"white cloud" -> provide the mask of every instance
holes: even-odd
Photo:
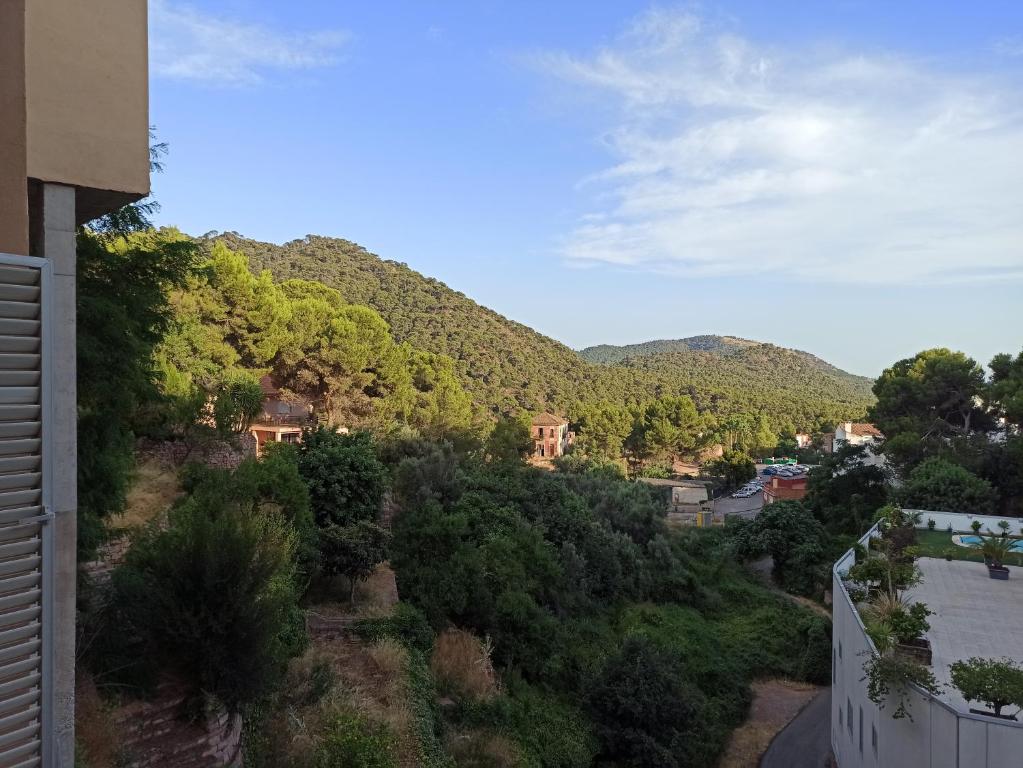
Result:
[[[565,239],[563,253],[572,262],[613,264],[691,276],[771,273],[813,280],[900,283],[1023,279],[1023,122],[1018,82],[989,75],[951,72],[898,55],[857,54],[821,47],[775,49],[711,27],[690,13],[656,10],[639,17],[613,44],[581,57],[557,51],[536,57],[540,67],[562,79],[606,93],[614,107],[614,124],[605,127],[615,163],[586,179],[580,190],[595,192],[591,209]]]
[[[309,33],[283,32],[253,23],[208,14],[176,0],[153,0],[150,5],[150,50],[152,71],[160,76],[225,85],[252,85],[263,81],[267,73],[274,70],[300,70],[328,66],[336,62],[341,48],[349,37],[346,32],[335,30],[323,30]]]

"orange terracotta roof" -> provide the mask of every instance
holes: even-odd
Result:
[[[548,412],[543,412],[533,417],[530,423],[534,426],[558,426],[565,425],[569,422],[566,419],[556,416]]]
[[[859,436],[883,437],[883,433],[872,424],[866,423],[852,423],[851,428],[851,434]]]

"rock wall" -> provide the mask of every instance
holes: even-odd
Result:
[[[179,466],[188,461],[196,461],[217,469],[235,469],[244,459],[256,456],[256,440],[250,433],[237,436],[236,441],[217,440],[200,443],[190,443],[178,440],[157,441],[144,438],[138,441],[136,451],[140,458],[152,458],[170,465]]]
[[[186,695],[185,689],[178,684],[166,683],[159,686],[155,697],[149,701],[135,701],[114,709],[113,716],[121,741],[120,745],[125,765],[129,768],[162,768],[169,765],[178,768],[223,768],[227,766],[240,768],[242,764],[241,742],[242,719],[240,714],[229,715],[225,712],[210,714],[198,722],[188,722],[181,717]]]

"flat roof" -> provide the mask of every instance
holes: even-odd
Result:
[[[913,601],[925,603],[934,614],[928,618],[931,628],[926,634],[932,649],[932,671],[939,683],[946,686],[938,697],[960,711],[967,712],[971,706],[950,683],[950,663],[975,656],[987,658],[1008,657],[1023,664],[1023,568],[1009,566],[1010,578],[1006,581],[991,579],[983,563],[920,557],[917,562],[923,575],[922,583],[907,591],[907,597]],[[984,703],[974,702],[972,707],[985,709]]]

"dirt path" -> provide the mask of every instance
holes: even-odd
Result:
[[[754,698],[747,721],[733,732],[727,749],[718,768],[751,768],[757,765],[774,738],[823,690],[820,686],[780,679],[756,681],[752,685]]]

